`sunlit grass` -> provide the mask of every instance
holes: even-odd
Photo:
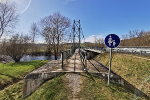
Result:
[[[70,100],[68,98],[68,97],[70,94],[70,92],[69,92],[67,87],[64,82],[65,75],[62,73],[61,75],[50,80],[46,82],[40,87],[32,94],[28,97],[23,100]],[[21,98],[22,96],[23,81],[20,81],[20,82],[11,86],[7,88],[2,91],[0,91],[0,100],[22,100]]]
[[[107,86],[107,81],[99,78],[94,75],[90,75],[85,73],[81,73],[81,76],[82,84],[80,84],[80,87],[81,91],[77,94],[75,99],[87,100],[133,100],[131,99],[140,100],[147,100],[143,97],[137,97],[132,93],[128,90],[122,87],[118,86],[114,84],[110,84],[110,87]],[[61,75],[50,80],[49,80],[46,82],[33,93],[28,97],[23,100],[72,100],[73,96],[72,95],[72,89],[68,86],[69,84],[64,73],[61,74]],[[21,100],[22,95],[23,81],[20,81],[20,82],[13,85],[1,91],[0,92],[0,100]]]
[[[130,83],[134,85],[137,88],[141,90],[146,93],[146,94],[150,96],[150,86],[149,88],[150,80],[149,82],[150,78],[150,61],[134,57],[133,58],[131,54],[127,54],[125,55],[126,54],[117,53],[113,53],[112,58],[112,65],[111,69],[116,72],[116,73],[120,75]],[[95,58],[104,64],[104,65],[109,66],[109,53],[103,53],[105,54],[100,54],[100,55]]]
[[[10,86],[1,91],[0,92],[0,100],[21,100],[23,87],[23,80],[21,81],[20,82]]]
[[[83,82],[84,81],[82,85],[82,89],[80,93],[78,94],[82,100],[134,100],[132,99],[141,100],[147,100],[143,97],[137,97],[132,93],[128,90],[122,87],[118,86],[114,84],[110,84],[109,88],[107,85],[107,81],[99,78],[95,78],[94,75],[91,75],[90,77],[93,76],[93,79],[89,78],[86,78],[89,77],[87,74],[86,76],[88,77],[83,77],[82,78]]]
[[[37,90],[32,95],[25,99],[26,100],[69,100],[68,97],[70,93],[69,92],[66,85],[65,85],[64,81],[65,75],[63,75],[63,74],[59,76],[54,78],[55,79],[50,80],[45,83]]]
[[[23,79],[24,76],[29,72],[30,72],[35,69],[39,67],[48,62],[49,61],[44,60],[46,61],[42,60],[44,61],[40,60],[42,61],[36,61],[24,62],[14,63],[10,63],[4,64],[0,63],[0,84],[4,84],[8,82],[13,82],[14,79]]]

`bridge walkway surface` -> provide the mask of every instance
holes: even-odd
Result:
[[[84,67],[81,61],[80,54],[79,56],[79,51],[77,48],[75,52],[70,58],[69,60],[68,58],[68,63],[65,65],[64,66],[63,71],[66,72],[85,72],[84,69]]]

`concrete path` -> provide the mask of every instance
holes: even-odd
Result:
[[[80,58],[79,52],[78,48],[69,60],[68,58],[68,62],[64,67],[64,71],[67,72],[85,72],[83,70],[84,68]]]

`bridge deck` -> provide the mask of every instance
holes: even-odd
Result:
[[[67,72],[85,72],[83,70],[84,68],[80,58],[79,51],[77,48],[75,52],[69,60],[68,58],[68,62],[65,66],[64,64],[64,71]]]

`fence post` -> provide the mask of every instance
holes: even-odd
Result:
[[[69,51],[66,52],[67,54],[66,62],[68,63],[69,53]]]
[[[133,53],[133,49],[131,53],[132,55]]]
[[[70,57],[72,55],[71,52],[71,48],[70,51]]]
[[[142,50],[140,50],[140,55],[142,55]]]
[[[62,52],[62,70],[63,68],[63,50]]]
[[[85,52],[85,70],[87,70],[87,54],[86,53],[88,52]]]

